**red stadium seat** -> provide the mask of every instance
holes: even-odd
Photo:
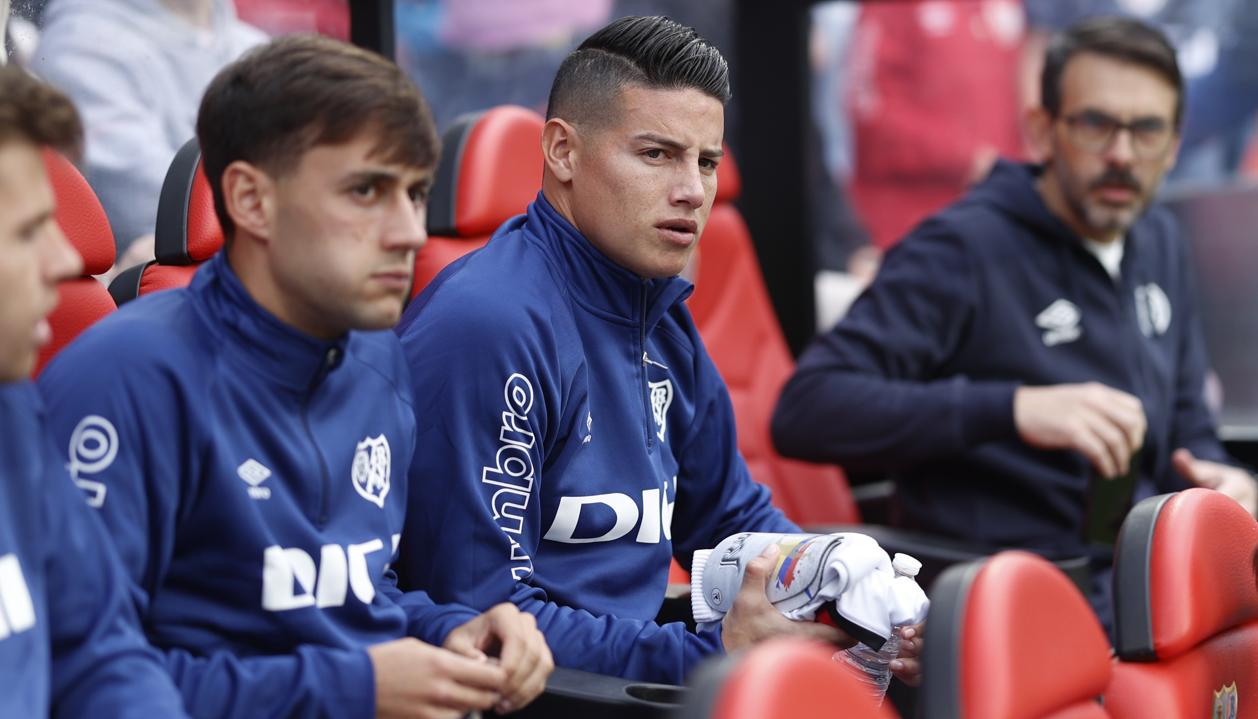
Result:
[[[1258,589],[1255,585],[1255,564],[1258,547],[1258,523],[1234,501],[1215,491],[1198,488],[1146,499],[1133,508],[1121,530],[1115,563],[1115,614],[1119,662],[1104,701],[1115,717],[1163,716],[1184,719],[1220,717],[1258,717]]]
[[[461,117],[443,135],[442,159],[437,170],[427,210],[428,243],[417,253],[412,297],[418,294],[450,262],[484,245],[504,221],[523,212],[536,195],[541,185],[543,159],[540,145],[543,119],[535,112],[517,106],[500,106],[481,113]]]
[[[728,151],[718,167],[718,195],[700,243],[696,288],[688,303],[697,327],[716,366],[728,386],[736,418],[739,447],[753,477],[773,490],[774,503],[798,524],[807,525],[855,523],[860,520],[845,477],[837,467],[786,459],[777,453],[770,436],[770,420],[781,389],[793,371],[794,363],[769,297],[748,229],[733,202],[741,191],[741,181],[733,158]]]
[[[792,637],[764,642],[742,653],[716,659],[696,670],[681,716],[697,719],[803,719],[808,717],[833,716],[848,719],[895,719],[896,713],[886,705],[880,707],[866,694],[866,690],[847,668],[832,659],[835,648]]]
[[[213,256],[223,245],[223,233],[214,209],[211,189],[202,169],[197,141],[193,139],[186,143],[175,156],[164,180],[159,200],[155,229],[155,261],[132,267],[119,274],[110,285],[109,291],[119,306],[135,297],[162,290],[186,286],[201,263]]]
[[[103,284],[90,276],[106,272],[114,265],[115,245],[107,217],[98,199],[84,178],[68,160],[54,151],[45,149],[43,155],[46,170],[56,201],[55,219],[70,243],[82,256],[84,267],[82,276],[60,282],[58,289],[59,302],[48,318],[54,335],[52,341],[40,350],[35,371],[36,376],[55,354],[91,324],[117,308]]]
[[[1089,604],[1070,579],[1048,561],[1027,552],[1007,551],[982,560],[952,566],[939,579],[932,590],[932,605],[924,636],[922,701],[927,719],[1099,719],[1109,716],[1098,700],[1110,682],[1112,666],[1108,641]],[[1177,715],[1152,712],[1145,717]]]

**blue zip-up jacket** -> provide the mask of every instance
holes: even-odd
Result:
[[[415,447],[415,422],[405,365],[396,338],[389,332],[351,333],[337,341],[321,342],[289,327],[254,303],[221,254],[199,270],[189,287],[134,300],[90,329],[57,357],[40,377],[57,443],[68,452],[70,471],[105,520],[134,584],[134,599],[151,642],[160,648],[190,712],[198,716],[373,717],[375,677],[364,647],[410,634],[439,645],[449,630],[476,615],[470,608],[434,606],[422,592],[400,597],[390,566],[403,525],[407,495],[406,469]]]
[[[0,717],[184,717],[180,699],[155,652],[145,641],[127,593],[127,579],[101,525],[66,474],[63,462],[49,441],[34,385],[23,382],[0,384]]]
[[[959,202],[927,220],[888,253],[876,279],[841,322],[806,349],[778,404],[773,423],[773,440],[784,455],[893,471],[898,479],[894,509],[900,524],[996,545],[1021,546],[1066,556],[1088,553],[1082,536],[1091,466],[1080,453],[1034,449],[1020,441],[1013,417],[1013,396],[1017,386],[1096,382],[1130,393],[1141,400],[1149,426],[1139,460],[1138,496],[1185,487],[1170,465],[1171,451],[1184,446],[1200,458],[1227,461],[1202,395],[1207,361],[1186,249],[1168,212],[1154,207],[1128,230],[1118,279],[1113,279],[1073,232],[1047,208],[1035,186],[1036,168],[1000,161],[989,177]]]
[[[688,568],[690,555],[738,531],[796,531],[770,501],[768,490],[752,481],[737,448],[730,399],[683,302],[692,286],[680,278],[644,281],[606,258],[540,195],[524,215],[506,222],[484,248],[448,266],[409,307],[398,328],[412,375],[421,450],[413,466],[410,515],[398,570],[404,582],[428,588],[435,599],[485,607],[508,599],[536,616],[558,665],[645,680],[680,682],[696,661],[722,648],[718,632],[690,633],[681,623],[658,625],[652,621],[662,605],[672,556]]]

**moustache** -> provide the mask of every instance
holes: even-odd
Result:
[[[1128,170],[1116,168],[1111,168],[1089,185],[1089,190],[1094,190],[1104,187],[1122,187],[1138,193],[1142,193],[1142,187],[1138,179]]]

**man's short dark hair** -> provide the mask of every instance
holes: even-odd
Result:
[[[9,65],[0,67],[0,144],[18,140],[41,146],[49,146],[76,160],[80,154],[83,140],[83,130],[80,118],[73,104],[65,95],[16,66]]]
[[[370,130],[379,138],[372,154],[385,162],[415,167],[433,167],[438,160],[439,142],[429,109],[417,87],[394,63],[377,54],[334,40],[314,35],[290,35],[255,48],[221,70],[207,88],[198,113],[197,134],[205,173],[212,189],[216,212],[228,241],[236,229],[226,211],[221,176],[229,164],[240,159],[261,168],[275,177],[292,170],[305,152],[316,146],[347,142]]]
[[[614,21],[589,37],[563,61],[556,75],[549,97],[547,118],[560,117],[576,124],[601,121],[615,112],[617,95],[625,86],[636,85],[654,89],[695,89],[725,104],[730,99],[728,64],[719,51],[693,29],[661,16],[647,17],[627,17]]]
[[[1183,114],[1183,79],[1178,65],[1176,52],[1164,34],[1152,26],[1134,19],[1119,17],[1096,17],[1081,21],[1053,37],[1048,46],[1041,78],[1041,105],[1054,117],[1058,116],[1062,100],[1062,77],[1068,61],[1080,53],[1091,53],[1143,66],[1155,72],[1173,86],[1177,94],[1174,122],[1178,128]]]

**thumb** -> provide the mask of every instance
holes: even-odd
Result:
[[[743,582],[744,587],[755,587],[762,591],[767,591],[768,585],[773,568],[780,553],[780,549],[776,543],[768,546],[756,558],[749,562],[745,571]]]
[[[478,647],[483,634],[475,619],[451,631],[442,647],[459,655],[481,662],[487,658],[483,651]]]
[[[1197,471],[1196,464],[1197,460],[1190,451],[1184,448],[1179,448],[1171,456],[1173,467],[1178,474],[1192,484],[1214,489],[1218,482],[1211,481],[1213,478],[1204,473]]]

